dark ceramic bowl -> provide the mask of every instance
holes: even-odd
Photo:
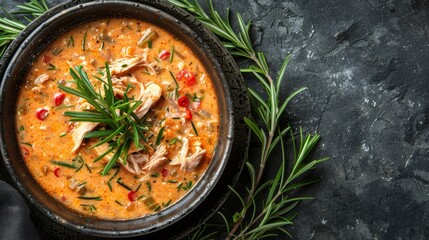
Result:
[[[145,0],[141,1],[122,1],[106,0],[104,1],[71,1],[54,8],[31,24],[12,44],[0,62],[0,71],[2,75],[0,107],[1,138],[0,143],[4,166],[12,182],[21,192],[32,206],[36,216],[36,224],[53,235],[66,238],[79,236],[118,237],[145,236],[152,239],[163,239],[180,236],[195,228],[210,216],[225,199],[228,193],[227,185],[233,185],[242,169],[244,157],[248,144],[249,132],[241,119],[249,114],[249,105],[241,75],[233,59],[213,35],[188,14],[162,1]],[[84,22],[107,17],[125,17],[136,18],[156,24],[171,32],[191,47],[204,64],[214,81],[221,113],[221,126],[219,139],[212,162],[201,179],[191,191],[171,207],[154,214],[136,219],[120,221],[99,219],[84,216],[67,208],[52,198],[39,186],[26,167],[20,153],[15,131],[15,118],[18,90],[29,68],[40,52],[53,40],[69,29]]]

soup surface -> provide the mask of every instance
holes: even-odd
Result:
[[[73,28],[48,45],[32,65],[20,90],[17,107],[16,120],[17,135],[24,160],[36,180],[50,195],[68,207],[83,214],[105,219],[131,219],[154,213],[174,204],[194,186],[206,169],[211,160],[218,137],[219,113],[214,87],[203,65],[188,46],[165,30],[152,24],[135,19],[116,18],[93,21]],[[109,98],[111,91],[117,106],[109,111],[118,123],[116,127],[102,121],[89,122],[71,118],[73,113],[93,113],[98,110],[91,101],[71,93],[64,89],[77,89],[77,79],[70,74],[71,69],[78,75],[85,72],[98,97],[103,101]],[[120,150],[111,147],[128,138],[130,144],[116,162],[111,159]],[[122,126],[121,121],[127,122],[131,134],[113,133]],[[129,112],[123,113],[124,106],[133,107]]]

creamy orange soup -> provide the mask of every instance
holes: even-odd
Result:
[[[36,180],[49,194],[67,207],[83,214],[105,219],[131,219],[154,213],[172,205],[192,189],[206,169],[211,160],[218,137],[219,111],[213,85],[203,65],[187,45],[165,30],[152,24],[134,19],[114,18],[94,21],[73,28],[48,45],[33,64],[27,75],[25,83],[21,86],[17,108],[16,123],[17,135],[24,160]],[[94,112],[94,107],[84,99],[61,90],[59,85],[75,89],[76,85],[70,73],[70,69],[81,65],[99,95],[105,98],[103,88],[107,83],[106,62],[108,65],[116,100],[124,99],[124,95],[142,102],[133,112],[147,129],[141,133],[146,139],[139,138],[139,146],[131,146],[125,158],[118,160],[111,169],[102,174],[115,151],[101,157],[109,148],[109,143],[96,146],[104,137],[85,138],[91,133],[110,129],[108,124],[73,121],[65,112]]]

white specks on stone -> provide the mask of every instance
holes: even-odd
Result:
[[[380,44],[381,43],[380,38],[384,36],[385,34],[386,36],[387,30],[387,29],[383,27],[380,27],[376,28],[372,34],[369,38],[369,39],[373,41],[377,44]]]
[[[318,58],[313,55],[315,55],[314,52],[313,52],[309,50],[307,50],[307,55],[306,56],[308,60],[314,60]]]
[[[321,223],[324,225],[325,225],[329,222],[325,219],[322,219]]]
[[[363,143],[361,147],[361,149],[365,152],[369,152],[370,148],[369,147],[366,143]]]
[[[351,80],[352,79],[354,75],[353,70],[355,69],[351,68],[345,68],[345,69],[339,72],[334,73],[330,74],[328,72],[328,77],[335,79],[340,79],[345,78],[349,80]]]

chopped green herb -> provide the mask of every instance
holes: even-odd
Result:
[[[93,173],[92,172],[89,166],[85,163],[84,164],[89,173]]]
[[[69,41],[68,39],[67,47],[71,47],[69,46],[74,47],[74,41],[73,36],[70,36]]]
[[[159,126],[163,125],[162,124],[166,119],[164,116],[163,120],[162,118],[158,125]]]
[[[142,198],[146,196],[143,194],[136,199],[136,200],[140,200]]]
[[[62,137],[66,136],[67,133],[65,132],[63,132],[58,136]]]
[[[170,62],[171,63],[172,63],[174,58],[175,50],[175,48],[173,44],[171,55],[170,56],[170,60],[169,58]]]
[[[81,206],[85,207],[89,207],[89,209],[92,213],[93,212],[97,211],[97,209],[94,205],[90,204],[81,204]]]
[[[179,140],[181,139],[175,138],[174,137],[172,141],[171,139],[170,145],[172,145],[176,143],[177,142],[178,142],[182,143],[183,142]]]
[[[152,39],[149,39],[148,42],[148,48],[151,49],[152,47]]]
[[[77,167],[74,163],[72,164],[66,162],[58,161],[51,160],[51,163],[57,165],[73,169],[76,169]]]
[[[112,193],[112,187],[110,181],[108,181],[107,184],[109,188],[109,189]]]
[[[180,191],[182,188],[183,183],[181,181],[177,186],[178,191]]]
[[[26,130],[25,129],[23,125],[22,124],[19,128],[20,133],[21,132]]]
[[[179,181],[175,180],[169,180],[166,182],[173,183],[177,183]]]
[[[132,191],[131,187],[130,187],[120,180],[122,180],[121,176],[120,178],[118,178],[116,182],[121,186],[130,191]]]
[[[184,190],[190,190],[192,188],[193,182],[191,181],[189,181],[185,183],[187,185],[181,188]]]
[[[55,48],[52,52],[53,55],[56,56],[60,53],[61,53],[63,49],[61,48]]]
[[[161,60],[159,58],[155,57],[155,60],[159,63],[161,63]]]
[[[146,184],[149,192],[153,191],[152,190],[152,187],[151,182],[147,181],[146,180]]]
[[[50,67],[46,69],[48,70],[55,70],[58,68],[56,66],[50,63],[48,64],[49,66]]]
[[[195,102],[201,102],[202,101],[204,97],[198,97],[196,94],[195,92],[192,98],[192,101]]]
[[[117,200],[115,200],[115,204],[116,203],[121,206],[122,206],[124,205]]]
[[[53,109],[58,110],[59,110],[72,107],[75,105],[73,104],[63,104],[59,106]]]
[[[171,199],[166,203],[162,202],[162,205],[163,207],[167,207],[171,204],[172,200]]]
[[[88,200],[92,200],[101,201],[102,199],[101,197],[97,196],[78,196],[79,199]]]
[[[120,66],[122,67],[120,68],[125,68],[129,65],[126,64],[124,64]]]
[[[164,127],[162,127],[159,131],[156,141],[156,145],[159,145],[162,139],[163,139],[163,135]]]
[[[174,75],[170,70],[169,72],[174,81],[176,85],[176,88],[180,88],[179,87],[178,83]]]
[[[105,68],[101,68],[101,67],[97,69],[97,73],[101,75],[102,76],[106,75],[105,74]]]
[[[105,41],[103,40],[100,47],[100,50],[103,50],[104,49]]]
[[[153,177],[158,177],[161,175],[157,172],[153,172],[153,174],[152,172],[150,176]]]
[[[20,142],[20,144],[26,145],[32,147],[33,145],[27,142]]]
[[[85,31],[82,42],[82,51],[85,51],[86,50],[86,46],[87,32]]]
[[[142,185],[141,183],[140,183],[134,192],[138,192],[140,188]]]
[[[192,120],[191,123],[191,124],[194,131],[196,135],[197,137],[198,135],[198,133],[196,128]]]

